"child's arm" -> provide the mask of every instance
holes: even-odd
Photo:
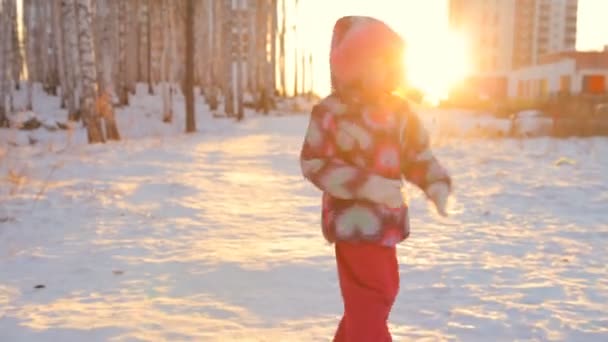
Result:
[[[335,138],[332,131],[333,123],[333,115],[328,107],[322,104],[315,107],[312,111],[310,121],[301,153],[300,158],[301,169],[304,176],[319,189],[335,198],[348,200],[357,199],[362,199],[387,205],[391,207],[399,207],[403,205],[403,198],[401,192],[401,181],[388,179],[374,174],[364,169],[347,163],[336,156]]]
[[[438,211],[442,215],[446,215],[445,208],[448,195],[451,191],[452,185],[451,179],[448,173],[434,156],[430,148],[430,141],[428,133],[416,114],[408,111],[405,121],[401,128],[402,138],[402,173],[407,180],[422,189],[430,200],[434,203]]]

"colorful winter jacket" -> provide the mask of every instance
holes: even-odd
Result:
[[[450,178],[429,149],[429,138],[417,115],[411,111],[406,101],[379,88],[396,81],[380,82],[377,74],[370,78],[366,73],[377,71],[388,77],[395,77],[389,72],[400,68],[402,58],[393,58],[395,62],[399,59],[399,66],[374,62],[376,69],[372,65],[361,69],[362,61],[347,62],[360,67],[336,67],[336,61],[345,62],[344,55],[336,57],[335,50],[340,48],[340,42],[357,23],[357,33],[365,33],[365,25],[371,23],[375,26],[374,36],[385,34],[382,28],[383,23],[370,18],[348,17],[337,22],[332,45],[332,71],[333,93],[313,108],[300,159],[303,176],[323,192],[322,217],[323,234],[329,242],[342,241],[374,241],[391,247],[409,236],[409,222],[407,205],[399,192],[404,178],[426,191],[432,184],[443,182],[451,186]],[[386,44],[379,48],[368,40],[367,47],[371,50],[376,49],[386,53]],[[386,196],[393,196],[396,188],[399,198],[385,201]],[[384,61],[388,61],[386,54],[378,53]],[[355,35],[356,41],[361,44],[362,38]],[[336,38],[336,32],[341,30],[340,37]]]

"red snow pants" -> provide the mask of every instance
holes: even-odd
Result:
[[[334,338],[334,342],[385,342],[392,341],[387,322],[392,306],[399,290],[399,275],[398,264],[395,247],[387,247],[371,243],[335,242],[335,250],[339,280],[344,306],[344,313]]]

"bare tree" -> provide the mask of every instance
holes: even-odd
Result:
[[[209,73],[211,80],[211,90],[206,94],[208,103],[211,110],[215,110],[219,107],[220,93],[227,91],[226,90],[225,78],[220,77],[223,69],[225,72],[226,54],[225,46],[229,44],[224,40],[224,22],[222,14],[224,8],[220,2],[212,0],[208,0],[210,30],[211,32],[209,42],[210,50],[214,52],[211,55],[211,61],[208,63]]]
[[[118,91],[119,104],[124,106],[129,104],[129,89],[127,79],[128,79],[127,68],[127,44],[126,46],[127,38],[127,17],[128,13],[127,0],[118,0],[118,55],[119,53],[118,62]]]
[[[81,117],[81,96],[82,92],[81,81],[81,71],[80,67],[81,63],[78,40],[78,26],[76,14],[76,9],[74,0],[61,0],[62,16],[63,31],[66,48],[65,58],[67,63],[70,67],[66,68],[67,78],[66,83],[70,93],[70,102],[68,102],[68,119],[72,121],[78,121]]]
[[[282,96],[286,96],[287,85],[286,78],[285,70],[286,66],[286,55],[285,42],[287,29],[286,18],[286,0],[282,0],[282,7],[281,11],[282,17],[282,25],[280,35],[280,50],[279,63],[281,83],[281,92]]]
[[[163,47],[161,61],[162,96],[163,102],[163,122],[171,122],[173,117],[173,89],[172,89],[174,81],[174,53],[175,43],[173,17],[173,3],[168,0],[162,0],[161,16],[162,24],[165,28],[162,32],[163,38]]]
[[[38,66],[36,54],[36,28],[35,7],[32,0],[23,0],[23,13],[22,13],[25,32],[26,58],[25,58],[27,66],[28,76],[27,82],[26,103],[26,110],[32,110],[33,106],[33,84],[38,74],[36,64]]]
[[[236,3],[236,11],[235,19],[234,27],[236,31],[236,37],[232,36],[235,40],[236,56],[236,89],[237,111],[237,120],[241,121],[244,117],[244,109],[243,100],[244,84],[243,79],[245,75],[245,69],[246,60],[243,35],[247,27],[246,22],[247,18],[248,2],[247,0],[241,0]]]
[[[2,65],[0,66],[2,69],[2,77],[0,77],[1,85],[3,89],[0,93],[2,94],[1,99],[4,110],[4,114],[14,111],[12,91],[13,73],[13,69],[15,61],[15,53],[18,47],[14,45],[14,41],[12,38],[14,21],[11,19],[16,6],[15,0],[4,0],[1,5],[2,13],[0,14],[3,38],[0,42],[2,46]],[[0,121],[8,122],[4,119],[3,120],[0,114]],[[8,105],[6,102],[8,99]]]
[[[59,82],[61,86],[61,94],[62,98],[61,103],[62,108],[68,107],[68,103],[73,102],[72,95],[73,97],[73,92],[68,82],[68,74],[66,70],[65,59],[65,46],[63,38],[63,34],[61,24],[61,0],[53,0],[51,7],[51,16],[54,34],[57,59],[57,67],[59,75]]]
[[[106,142],[102,133],[100,120],[96,101],[98,97],[96,83],[97,76],[96,71],[94,48],[92,36],[92,30],[91,7],[90,0],[76,0],[76,11],[78,22],[78,44],[80,56],[80,66],[81,72],[83,97],[82,98],[82,112],[84,121],[87,128],[88,138],[89,143],[101,143]]]
[[[298,38],[297,25],[294,21],[293,29],[294,39],[295,48],[294,49],[294,87],[293,96],[296,97],[299,95],[298,85],[299,87],[299,63],[298,54],[299,50],[298,43]],[[295,0],[295,17],[297,20],[297,14],[299,2],[298,0]]]
[[[100,70],[98,81],[98,86],[99,96],[97,100],[97,107],[98,113],[103,119],[107,140],[120,140],[120,135],[115,120],[115,115],[112,103],[112,58],[111,54],[112,22],[109,13],[110,9],[107,0],[97,0],[98,12],[97,10],[98,21],[101,26],[101,36],[99,40],[100,60],[97,64]]]
[[[223,52],[224,80],[223,84],[224,106],[225,112],[227,116],[233,116],[235,112],[234,103],[235,96],[234,91],[234,81],[235,73],[233,51],[234,50],[233,43],[232,1],[223,1],[222,4],[222,19],[223,17],[222,39],[224,43],[222,51]]]
[[[277,45],[278,14],[278,4],[277,0],[271,0],[271,9],[270,13],[271,17],[270,24],[270,45],[271,49],[270,54],[270,63],[268,64],[268,68],[267,75],[269,75],[269,79],[267,79],[266,89],[266,93],[270,98],[270,102],[273,102],[272,97],[273,99],[276,89],[276,77]]]
[[[140,32],[140,19],[136,19],[140,17],[138,8],[139,6],[139,0],[125,0],[124,6],[126,7],[124,20],[126,27],[126,35],[125,33],[126,46],[125,50],[126,56],[126,70],[125,75],[130,93],[134,95],[136,94],[136,83],[140,80],[141,72],[140,44],[139,40]]]
[[[184,92],[186,111],[186,133],[196,132],[195,115],[194,90],[194,43],[195,45],[194,36],[194,0],[187,0],[186,12],[185,35],[186,41],[185,64],[185,73]]]
[[[9,70],[8,57],[10,46],[10,39],[7,38],[10,36],[9,18],[8,11],[6,11],[6,6],[8,5],[7,0],[3,0],[0,4],[1,11],[0,12],[0,127],[9,127],[9,121],[7,115],[7,109],[6,102],[9,84]]]
[[[21,51],[21,47],[19,39],[18,27],[17,12],[17,6],[14,0],[9,0],[13,2],[11,7],[10,16],[11,38],[13,58],[12,73],[12,78],[15,84],[15,89],[20,91],[20,83],[21,75],[23,67],[23,56]]]

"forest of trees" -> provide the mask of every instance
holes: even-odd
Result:
[[[297,8],[297,0],[0,0],[0,127],[8,125],[8,116],[13,110],[13,93],[21,86],[26,87],[26,109],[32,109],[33,83],[39,83],[47,94],[61,97],[62,107],[67,109],[69,120],[80,121],[86,126],[89,142],[94,143],[121,139],[114,117],[114,107],[128,105],[137,83],[146,83],[150,95],[159,90],[163,100],[163,122],[173,121],[173,94],[183,92],[186,103],[186,130],[191,132],[197,129],[194,120],[194,89],[198,89],[212,110],[222,109],[225,115],[239,120],[243,118],[245,94],[250,94],[256,111],[267,112],[274,106],[276,98],[286,95],[286,63],[295,63],[295,69],[302,70],[312,65],[311,57],[296,53],[296,61],[285,61],[285,41],[288,28],[286,21],[286,3]],[[293,94],[309,92],[301,71],[300,81],[296,76]]]

